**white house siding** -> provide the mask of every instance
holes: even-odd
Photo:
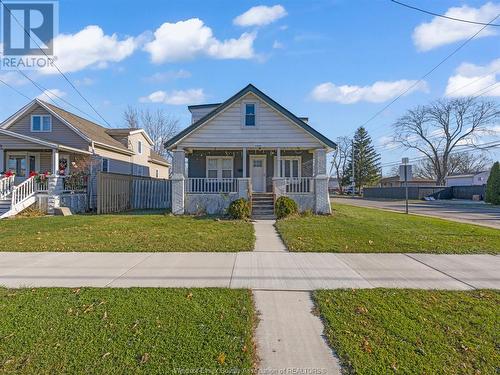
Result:
[[[89,147],[89,143],[56,117],[52,115],[52,132],[31,132],[31,115],[46,115],[50,114],[43,108],[37,105],[37,107],[13,123],[7,130],[47,141],[72,147],[88,151]]]
[[[179,143],[179,148],[194,148],[215,147],[219,148],[228,147],[268,147],[272,148],[283,147],[307,148],[311,149],[324,147],[320,142],[304,130],[252,94],[248,94],[189,135]],[[242,102],[257,102],[256,111],[257,127],[246,127],[242,126],[243,110]]]
[[[446,178],[446,187],[457,186],[468,186],[477,185],[481,186],[486,184],[489,175],[489,171],[484,171],[486,172],[481,172],[474,175],[452,176]]]
[[[192,115],[192,123],[193,123],[197,121],[218,107],[218,105],[214,105],[216,106],[205,107],[197,108],[191,108],[190,111]]]

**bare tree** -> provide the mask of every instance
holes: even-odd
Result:
[[[351,138],[345,137],[340,137],[336,139],[337,147],[332,156],[332,161],[330,173],[334,170],[339,186],[340,193],[343,194],[344,187],[348,185],[349,183],[347,175],[347,171],[350,166],[348,162],[349,155],[351,154],[352,142]]]
[[[130,106],[124,111],[123,117],[128,127],[133,128],[141,128],[145,130],[153,141],[154,143],[153,150],[164,157],[170,157],[164,147],[164,143],[178,132],[180,127],[179,119],[176,118],[167,114],[161,109],[154,111],[147,109],[139,110]]]
[[[466,174],[475,173],[483,171],[490,169],[493,162],[491,158],[487,154],[483,153],[476,154],[467,152],[453,153],[450,158],[450,174]]]
[[[457,146],[464,142],[474,145],[477,136],[483,134],[487,126],[500,118],[500,112],[499,105],[493,102],[470,97],[447,100],[440,100],[425,106],[420,106],[410,110],[394,124],[395,133],[394,140],[409,149],[414,149],[423,154],[430,164],[437,183],[440,185],[444,184],[445,178],[450,172],[450,156]]]

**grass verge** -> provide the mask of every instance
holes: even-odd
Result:
[[[496,291],[482,290],[466,292],[380,289],[371,290],[351,290],[317,291],[313,296],[325,325],[325,333],[330,344],[337,353],[346,372],[364,374],[410,373],[427,374],[439,373],[444,374],[496,374],[499,366],[497,347],[500,337],[498,328],[500,297],[500,293]]]
[[[151,288],[113,289],[55,289],[44,288],[40,289],[0,289],[0,373],[62,374],[123,374],[128,373],[161,374],[190,373],[193,369],[202,373],[216,373],[236,369],[243,372],[252,369],[255,355],[252,338],[255,319],[251,292],[246,290],[212,289],[155,289]]]
[[[122,215],[77,215],[66,217],[46,217],[5,220],[0,223],[0,251],[81,251],[142,252],[196,251],[218,252],[252,251],[255,237],[251,223],[241,221],[219,220],[209,217],[172,216],[160,214]]]
[[[357,252],[361,253],[380,252],[462,253],[500,253],[500,230],[449,221],[441,219],[396,213],[374,209],[335,204],[332,216],[318,216],[296,217],[278,221],[276,226],[282,238],[290,251],[329,252]]]

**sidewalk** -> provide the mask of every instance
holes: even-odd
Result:
[[[280,290],[309,291],[319,289],[389,287],[398,288],[453,289],[489,288],[500,289],[500,256],[488,255],[380,254],[355,254],[263,252],[216,253],[34,253],[0,252],[0,285],[8,287],[39,287],[48,286],[71,287],[85,286],[106,287],[220,287]]]

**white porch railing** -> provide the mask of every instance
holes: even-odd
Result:
[[[37,190],[35,179],[35,177],[30,177],[24,181],[20,184],[14,187],[12,191],[11,205],[11,209],[15,208],[17,204],[21,203],[35,194]]]
[[[309,177],[300,177],[296,178],[285,178],[286,193],[312,193],[313,191],[314,182],[313,178]]]
[[[223,179],[211,178],[187,178],[185,181],[185,192],[188,193],[216,194],[219,193],[230,193],[237,192],[238,187],[236,178]]]
[[[5,199],[11,192],[14,186],[14,175],[6,177],[0,177],[0,199]]]

